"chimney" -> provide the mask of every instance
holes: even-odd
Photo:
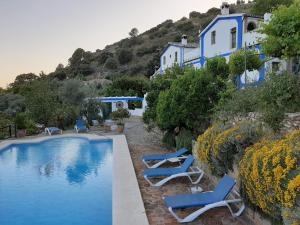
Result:
[[[230,11],[230,7],[228,3],[227,2],[223,2],[221,6],[221,14],[224,15],[229,15],[230,14],[229,9]]]
[[[183,45],[187,45],[188,41],[187,39],[187,35],[182,35],[181,45],[182,44]]]

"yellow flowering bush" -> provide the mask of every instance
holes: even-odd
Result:
[[[259,123],[251,122],[242,122],[234,126],[225,126],[215,125],[207,130],[204,134],[198,137],[198,147],[197,152],[199,160],[206,163],[210,166],[211,171],[215,174],[221,176],[227,172],[232,169],[235,158],[239,159],[242,155],[245,149],[259,140],[262,135],[263,131],[261,126]]]
[[[279,219],[283,218],[286,224],[300,224],[300,218],[299,220],[300,210],[296,207],[300,207],[300,131],[295,131],[279,140],[263,140],[247,149],[239,165],[239,170],[243,188],[247,197],[253,204],[258,206],[266,213],[272,217]]]

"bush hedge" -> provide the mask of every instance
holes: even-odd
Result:
[[[208,164],[213,174],[221,176],[233,169],[233,165],[235,160],[239,161],[243,154],[245,149],[255,143],[259,140],[263,133],[267,133],[260,123],[245,122],[241,122],[233,126],[225,124],[219,125],[215,125],[210,128],[202,135],[198,136],[198,146],[197,153],[200,160]]]
[[[247,198],[254,204],[258,206],[264,212],[270,216],[277,219],[283,218],[285,224],[300,224],[300,207],[300,132],[299,129],[279,140],[272,140],[266,139],[246,149],[246,152],[239,165],[240,173],[240,178]]]

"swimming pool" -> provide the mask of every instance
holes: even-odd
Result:
[[[0,225],[7,225],[112,225],[112,180],[113,160],[112,141],[106,140],[90,140],[85,138],[63,137],[48,140],[38,143],[11,145],[0,152]]]

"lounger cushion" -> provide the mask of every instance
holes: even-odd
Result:
[[[144,172],[144,176],[149,177],[155,177],[166,176],[170,176],[176,174],[187,172],[190,166],[193,164],[194,158],[191,154],[184,162],[181,167],[173,168],[161,168],[145,169]]]
[[[176,174],[182,173],[181,170],[181,168],[156,168],[154,169],[145,169],[144,172],[144,176],[149,177],[153,177],[170,176]]]
[[[54,127],[50,127],[48,128],[50,132],[55,132],[62,131],[58,128]]]
[[[169,196],[165,197],[165,204],[169,207],[173,208],[174,209],[181,209],[197,207],[202,207],[206,205],[218,202],[225,200],[228,195],[236,184],[236,181],[232,178],[226,175],[221,180],[213,192],[209,192],[194,194],[179,195],[173,196]]]
[[[221,201],[225,199],[227,199],[226,198],[233,188],[235,186],[236,182],[232,177],[225,175],[220,181],[213,191],[215,196],[216,201]]]
[[[161,160],[169,159],[174,158],[181,156],[189,151],[185,148],[183,148],[173,153],[163,154],[158,155],[154,155],[144,156],[142,159],[146,161]]]
[[[199,207],[214,203],[215,202],[213,192],[206,192],[208,193],[189,194],[183,195],[169,196],[165,197],[165,204],[168,206],[166,207],[170,207],[174,209],[180,209],[188,208]]]
[[[188,157],[181,166],[181,171],[183,172],[187,172],[192,165],[195,159],[193,155],[192,155],[188,156]]]

